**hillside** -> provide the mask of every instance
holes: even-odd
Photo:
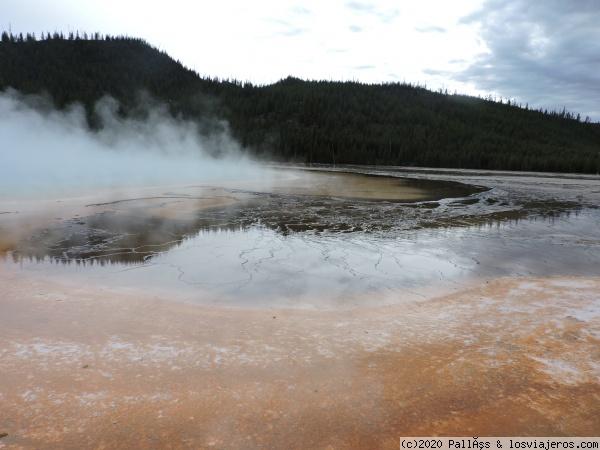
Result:
[[[156,101],[168,106],[172,114],[199,121],[206,117],[216,117],[228,120],[235,137],[247,148],[276,160],[344,164],[369,164],[596,173],[600,170],[600,127],[566,111],[535,111],[521,106],[472,97],[430,91],[422,87],[404,83],[371,85],[354,82],[304,81],[290,77],[271,85],[258,86],[233,80],[204,79],[141,39],[121,37],[47,35],[43,40],[4,33],[0,45],[0,90],[13,88],[25,94],[45,92],[50,93],[59,109],[77,101],[85,105],[90,126],[99,126],[93,114],[93,104],[107,93],[121,102],[121,115],[140,114],[136,99],[141,91],[146,92]]]

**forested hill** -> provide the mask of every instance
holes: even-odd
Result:
[[[235,137],[248,149],[276,160],[344,164],[368,164],[596,173],[600,170],[600,126],[567,111],[534,111],[524,105],[430,91],[422,87],[404,83],[372,85],[355,82],[303,81],[291,77],[271,85],[258,86],[233,80],[204,79],[141,39],[125,37],[49,34],[38,40],[33,35],[15,36],[3,32],[0,44],[0,90],[13,88],[25,94],[45,92],[50,94],[60,109],[77,100],[86,107],[90,126],[100,126],[93,113],[93,104],[107,93],[121,101],[121,115],[136,114],[136,100],[140,92],[147,92],[157,102],[168,107],[172,114],[199,121],[208,116],[216,116],[227,120]]]

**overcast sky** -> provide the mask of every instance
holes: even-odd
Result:
[[[352,80],[371,82],[404,81],[474,95],[494,95],[514,99],[529,107],[568,110],[600,122],[600,0],[396,0],[292,0],[221,0],[212,2],[197,0],[3,0],[0,4],[0,26],[15,33],[61,31],[65,33],[76,30],[141,37],[202,75],[248,80],[258,84],[268,84],[290,75],[305,79]]]

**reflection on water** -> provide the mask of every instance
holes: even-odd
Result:
[[[564,202],[550,202],[542,203],[524,202],[500,205],[478,197],[461,200],[407,204],[392,202],[373,202],[301,196],[261,197],[227,206],[202,209],[186,220],[153,215],[106,212],[96,215],[71,219],[53,227],[38,230],[27,239],[19,243],[18,251],[12,252],[13,257],[41,261],[48,259],[68,263],[72,261],[104,264],[109,263],[142,263],[177,246],[200,233],[225,231],[250,233],[252,228],[260,227],[272,230],[285,236],[298,233],[324,236],[344,234],[376,235],[378,239],[399,238],[414,230],[512,224],[524,219],[547,220],[570,216],[582,210],[578,204]]]
[[[309,172],[296,176],[236,184],[236,188],[229,191],[250,195],[232,205],[201,209],[185,219],[153,214],[155,210],[141,208],[139,199],[123,199],[91,206],[119,206],[118,210],[71,219],[52,227],[38,230],[14,247],[13,258],[24,258],[42,261],[46,259],[63,262],[140,263],[171,248],[199,231],[244,229],[257,224],[285,234],[291,232],[342,233],[353,232],[372,232],[414,226],[419,210],[440,206],[432,201],[467,196],[484,191],[484,188],[448,181],[394,178],[347,173]],[[409,213],[408,205],[416,207]],[[174,193],[169,199],[178,198]]]
[[[97,215],[69,220],[53,228],[42,229],[21,244],[19,250],[11,252],[14,259],[23,258],[40,262],[48,259],[54,262],[70,263],[72,262],[94,264],[126,264],[141,263],[156,255],[167,251],[180,244],[184,239],[200,230],[238,230],[242,226],[235,222],[224,221],[218,217],[208,218],[200,217],[194,220],[185,220],[156,216],[134,215],[108,212]]]
[[[398,298],[419,298],[424,288],[455,289],[471,277],[579,275],[595,276],[600,265],[600,221],[597,212],[586,211],[555,217],[540,217],[460,227],[414,229],[391,233],[321,233],[301,232],[284,234],[273,229],[258,225],[207,228],[172,243],[169,251],[158,251],[141,263],[132,265],[99,263],[106,258],[93,259],[42,265],[44,271],[69,272],[69,276],[93,284],[118,288],[141,287],[153,295],[163,294],[177,300],[249,307],[253,306],[352,307],[357,305],[348,303],[355,293],[369,293],[366,299],[372,304],[376,303],[378,294],[385,292],[397,294]]]
[[[320,187],[302,196],[297,187],[269,192],[236,188],[232,193],[245,192],[234,204],[196,210],[181,218],[137,208],[134,212],[121,201],[120,208],[60,222],[52,227],[37,230],[6,255],[16,263],[33,265],[44,270],[70,271],[74,275],[109,286],[144,286],[153,292],[161,292],[188,301],[198,301],[210,292],[212,301],[248,306],[275,302],[280,306],[310,303],[316,297],[329,296],[334,302],[349,293],[386,291],[417,295],[426,286],[452,286],[470,277],[577,275],[596,275],[595,268],[600,266],[600,212],[573,200],[539,198],[534,195],[517,195],[502,190],[466,187],[457,183],[429,183],[433,192],[420,201],[401,202],[385,191],[400,180],[376,178],[381,191],[376,197],[371,190],[361,198],[356,193],[367,189],[362,185],[345,196],[315,194],[327,191]],[[337,189],[360,176],[336,181]],[[423,180],[416,180],[411,189],[426,186]],[[455,196],[440,197],[440,188],[448,196],[450,187]]]

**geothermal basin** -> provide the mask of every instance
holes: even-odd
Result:
[[[0,435],[0,447],[221,448],[398,448],[399,436],[594,436],[600,432],[596,416],[600,413],[600,178],[587,176],[365,167],[310,168],[275,167],[260,179],[78,192],[45,198],[3,198],[0,202],[0,303],[3,330],[0,334]]]

